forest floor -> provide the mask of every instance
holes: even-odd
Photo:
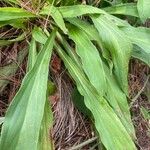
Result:
[[[54,54],[53,54],[50,67],[50,72],[49,76],[52,81],[56,84],[57,90],[54,95],[50,96],[49,100],[52,106],[54,117],[54,123],[52,133],[56,149],[59,150],[68,150],[81,143],[90,139],[90,142],[93,141],[93,146],[97,145],[96,141],[94,128],[91,121],[80,112],[74,105],[72,101],[72,93],[74,85],[71,79],[67,75],[66,71],[63,67],[61,60]],[[140,61],[131,59],[129,69],[129,74],[128,78],[129,84],[129,103],[131,111],[132,116],[132,120],[134,124],[137,139],[136,140],[136,144],[139,150],[150,150],[150,78],[149,80],[150,69]],[[27,59],[27,42],[23,41],[3,47],[0,47],[0,68],[6,68],[5,71],[9,74],[13,74],[6,77],[0,76],[0,118],[5,116],[5,114],[9,105],[19,88],[21,84],[22,80],[26,73]],[[4,28],[3,31],[0,31],[0,38],[2,33],[7,37],[15,37],[21,31],[12,29],[8,30]],[[86,146],[82,147],[82,150],[88,150],[88,146],[86,143]],[[20,54],[23,52],[23,58],[18,58]],[[1,81],[5,81],[4,83]]]
[[[66,72],[61,65],[61,60],[57,56],[53,54],[53,56],[50,67],[51,73],[50,78],[54,81],[57,86],[57,92],[49,98],[53,109],[54,117],[55,121],[54,122],[54,126],[52,132],[53,137],[56,147],[56,149],[61,150],[67,150],[75,145],[77,145],[94,137],[95,137],[94,132],[91,121],[86,118],[85,116],[76,109],[71,100],[71,93],[73,89],[73,84],[71,80],[67,75]],[[129,89],[130,97],[129,104],[131,108],[132,119],[135,127],[137,139],[137,147],[142,150],[150,150],[150,118],[145,114],[143,109],[150,111],[150,83],[149,76],[150,69],[140,62],[136,60],[131,60],[129,70]],[[9,81],[7,85],[0,93],[0,117],[4,117],[7,109],[10,103],[20,86],[22,80],[25,74],[26,67],[27,61],[26,56],[24,61],[20,64],[16,73],[12,76],[6,78],[5,80]],[[0,58],[0,67],[4,66],[9,65],[9,63],[13,61],[17,64],[17,55],[20,49],[24,48],[26,44],[24,42],[17,44],[11,45],[1,49]],[[87,146],[81,149],[88,149],[88,146]]]

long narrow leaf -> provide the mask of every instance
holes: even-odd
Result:
[[[46,97],[46,101],[45,104],[43,117],[42,121],[39,135],[38,148],[39,150],[43,149],[41,150],[52,150],[53,148],[52,138],[50,138],[49,131],[50,127],[52,127],[53,123],[53,117],[51,108],[48,106],[50,105],[48,101],[48,98],[47,99]],[[28,60],[28,71],[32,70],[32,68],[33,68],[37,58],[36,42],[33,37],[30,44]],[[48,97],[49,93],[52,93],[53,89],[54,88],[50,88],[53,86],[51,82],[48,82],[47,89],[47,97]]]
[[[38,148],[40,150],[54,150],[54,146],[52,138],[50,134],[50,129],[52,128],[53,124],[53,116],[52,111],[50,107],[50,105],[48,101],[48,99],[47,97],[45,105],[43,118],[42,122],[41,127],[39,138],[39,142],[37,143],[39,143]]]
[[[128,103],[127,98],[125,94],[120,88],[121,87],[119,87],[114,75],[112,74],[111,73],[109,69],[106,65],[107,64],[103,63],[103,66],[105,70],[106,79],[107,81],[106,83],[108,87],[106,92],[107,94],[106,93],[106,98],[109,103],[112,107],[114,111],[115,111],[117,115],[120,119],[122,123],[125,127],[126,129],[133,139],[135,139],[135,132],[133,124],[131,118],[130,109]]]
[[[129,41],[123,33],[113,22],[109,20],[104,16],[101,16],[97,17],[93,17],[92,19],[98,31],[102,41],[103,41],[103,47],[110,52],[114,66],[114,71],[120,84],[120,86],[124,92],[128,95],[128,82],[127,78],[128,72],[128,65],[131,54],[132,46],[131,42]],[[107,35],[106,33],[107,30]]]
[[[46,40],[47,42],[47,37],[43,32],[41,28],[35,27],[33,31],[32,30],[32,35],[35,40],[42,44],[45,44]]]
[[[62,15],[58,9],[59,8],[57,8],[53,6],[48,6],[43,10],[42,10],[40,14],[43,15],[48,15],[52,16],[52,17],[58,26],[58,28],[59,26],[61,30],[65,32],[63,33],[67,33],[67,29],[64,22]]]
[[[115,14],[128,15],[136,17],[140,17],[139,16],[137,8],[137,5],[134,3],[128,3],[126,4],[115,5],[113,6],[104,8],[103,10],[104,10],[110,14]]]
[[[107,80],[107,83],[103,82],[107,85],[107,88],[105,90],[107,99],[122,122],[128,131],[129,131],[130,135],[135,138],[135,133],[134,128],[132,124],[131,117],[128,104],[127,101],[127,99],[125,95],[119,87],[115,79],[114,78],[113,74],[111,74],[111,71],[108,71],[108,67],[103,63],[103,68],[105,65],[105,76]],[[87,24],[87,23],[76,18],[69,18],[68,21],[77,26],[84,31],[85,31],[90,39],[93,40],[97,41],[97,43],[101,45],[101,41],[99,38],[99,36],[97,30],[92,26],[94,25]],[[110,59],[109,56],[106,56],[107,52],[106,54],[107,51],[103,49],[103,55],[106,59]],[[85,48],[90,49],[88,48],[90,47],[85,44],[86,45]],[[84,40],[80,40],[82,41],[82,46]],[[101,88],[104,90],[104,89],[105,86]],[[94,66],[95,66],[93,63],[91,64]],[[84,37],[83,35],[81,39]],[[95,77],[96,78],[100,76]],[[72,30],[74,31],[73,28]],[[95,72],[94,74],[96,74]]]
[[[102,61],[99,54],[98,50],[96,48],[92,43],[86,34],[81,30],[75,27],[71,26],[70,33],[70,37],[72,38],[76,45],[76,51],[79,56],[80,56],[82,64],[82,66],[89,79],[93,85],[97,90],[99,92],[103,95],[104,95],[106,88],[107,88],[106,83],[105,75],[102,63]]]
[[[21,41],[25,39],[26,33],[24,31],[24,33],[18,36],[17,38],[9,40],[5,40],[1,38],[0,41],[0,46],[5,46],[11,44],[15,42]]]
[[[132,57],[136,58],[140,60],[146,64],[150,67],[150,52],[146,52],[145,49],[143,49],[140,47],[136,45],[133,45],[132,56]]]
[[[35,15],[30,12],[24,10],[20,8],[6,7],[0,7],[0,12],[1,18],[0,16],[0,21],[3,21],[15,19],[19,19],[26,18],[35,17]]]
[[[95,7],[94,7],[87,5],[74,5],[72,6],[67,6],[59,7],[58,9],[64,18],[68,18],[68,17],[70,18],[71,16],[71,18],[87,14],[106,14],[106,12],[102,10]],[[44,8],[41,12],[43,14],[48,14],[49,12],[49,6],[45,7]]]
[[[131,138],[118,118],[114,112],[108,104],[106,100],[98,94],[94,87],[90,84],[86,78],[74,63],[63,51],[58,45],[56,47],[57,51],[64,62],[68,70],[73,78],[76,82],[79,91],[84,97],[86,106],[92,113],[95,120],[95,125],[97,130],[100,135],[102,141],[106,148],[109,150],[124,149],[124,143],[126,143],[126,149],[130,150],[134,150],[136,149],[134,143],[133,143]]]
[[[150,29],[144,27],[140,27],[136,28],[130,26],[128,27],[119,28],[126,34],[127,38],[129,38],[134,45],[132,53],[132,56],[139,59],[143,61],[148,65],[150,66],[150,43],[149,45],[150,41]]]
[[[13,20],[1,21],[0,22],[0,28],[6,25],[10,25],[14,27],[15,28],[23,28],[24,30],[25,26],[23,23],[26,21],[23,19],[18,19],[20,20],[16,19],[11,19]],[[27,19],[26,18],[26,20],[27,20]]]
[[[142,21],[145,22],[146,20],[146,19],[150,18],[150,1],[148,0],[138,0],[137,4],[137,8],[139,13],[139,15]]]
[[[33,67],[36,61],[37,57],[36,43],[34,39],[32,39],[30,43],[29,50],[28,59],[28,63],[27,67],[28,69],[27,68],[28,71],[32,70]]]
[[[49,62],[52,52],[53,44],[55,36],[55,33],[52,33],[50,37],[48,39],[42,50],[39,54],[37,58],[37,60],[33,68],[26,76],[23,81],[20,89],[14,98],[6,114],[6,116],[2,129],[2,134],[0,144],[0,149],[15,150],[26,150],[28,149],[37,150],[39,134],[40,129],[43,116],[46,97],[47,81],[48,78]]]
[[[91,41],[92,40],[99,41],[100,37],[99,39],[99,34],[95,27],[92,25],[86,22],[81,20],[82,19],[74,18],[67,18],[66,20],[70,22],[72,24],[76,26],[87,33],[87,34]]]

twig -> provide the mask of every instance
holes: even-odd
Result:
[[[82,143],[71,148],[68,150],[77,150],[93,142],[98,138],[96,137],[92,137],[94,138],[89,139],[86,141]]]
[[[45,30],[47,28],[48,20],[49,22],[50,13],[52,12],[52,8],[55,2],[55,0],[53,0],[51,6],[47,17],[46,20],[44,27]]]
[[[133,104],[139,97],[144,90],[148,82],[150,76],[149,74],[143,86],[139,92],[137,94],[131,101],[132,101],[131,103],[131,107]]]

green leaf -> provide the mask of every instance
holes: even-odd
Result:
[[[31,42],[30,43],[29,49],[28,62],[27,67],[28,69],[27,68],[28,71],[32,70],[33,67],[36,61],[37,57],[36,43],[36,41],[32,38]]]
[[[48,15],[52,16],[52,17],[60,29],[66,34],[68,33],[66,32],[68,32],[66,27],[65,26],[65,25],[62,15],[56,7],[52,6],[46,6],[48,7],[44,7],[44,9],[39,13],[43,15]]]
[[[58,45],[55,45],[56,49],[58,53],[63,60],[69,72],[73,78],[76,82],[78,90],[79,90],[80,94],[84,96],[86,106],[92,113],[95,121],[95,125],[98,132],[101,138],[101,140],[105,147],[109,150],[124,149],[124,143],[126,143],[126,149],[131,150],[135,150],[136,148],[131,138],[124,127],[115,113],[104,98],[100,95],[98,94],[96,90],[90,83],[86,78],[86,76],[82,73],[78,67],[65,53]]]
[[[150,120],[150,111],[149,111],[143,107],[141,107],[140,110],[144,118],[144,119],[149,120]]]
[[[38,54],[37,59],[34,66],[32,70],[28,72],[23,81],[20,89],[17,93],[12,102],[6,114],[4,123],[2,128],[2,132],[0,144],[0,149],[13,150],[29,150],[27,149],[37,150],[39,135],[39,133],[44,112],[44,109],[46,98],[47,83],[49,67],[49,62],[52,52],[53,45],[55,36],[55,32],[54,31],[48,39],[40,53]],[[19,118],[18,116],[19,113]]]
[[[140,17],[139,16],[137,8],[137,5],[134,3],[125,3],[127,4],[122,4],[116,5],[109,7],[104,8],[103,10],[104,10],[110,14],[116,14],[127,15],[136,17]]]
[[[47,36],[43,33],[42,29],[38,27],[35,27],[33,31],[32,30],[32,35],[35,40],[42,44],[46,44],[45,43],[47,39]]]
[[[106,12],[101,9],[87,5],[75,5],[71,6],[67,6],[61,7],[58,8],[64,18],[71,18],[83,15],[90,14],[106,14]]]
[[[111,20],[114,24],[115,22],[115,25],[119,27],[130,26],[130,24],[126,21],[128,20],[123,20],[115,16],[111,15],[105,15],[105,17],[109,20]]]
[[[0,21],[5,21],[15,19],[20,19],[24,18],[37,17],[35,15],[30,12],[26,11],[25,10],[20,8],[6,7],[0,7],[0,15],[1,13]]]
[[[24,21],[26,21],[22,19],[16,20],[15,19],[13,20],[1,21],[0,24],[0,28],[6,25],[10,25],[15,28],[20,28],[25,29]]]
[[[146,19],[150,18],[150,1],[148,0],[138,0],[137,5],[137,7],[139,14],[140,17],[143,23],[144,21],[145,23]]]
[[[80,20],[82,19],[74,18],[67,18],[66,20],[70,22],[72,24],[76,26],[87,33],[87,34],[91,41],[92,40],[99,41],[100,40],[98,31],[97,31],[95,27],[87,22]]]
[[[120,119],[126,128],[129,132],[132,137],[135,137],[134,128],[132,124],[131,117],[128,104],[127,101],[127,99],[125,95],[119,87],[115,79],[111,73],[112,72],[108,71],[108,66],[107,68],[105,64],[105,71],[103,78],[105,79],[101,79],[97,78],[99,75],[96,73],[97,71],[94,73],[95,77],[96,80],[96,78],[100,81],[103,80],[103,81],[99,83],[103,83],[101,89],[102,90],[106,89],[105,90],[105,91],[107,94],[107,99],[113,108],[116,113],[120,118]],[[90,39],[97,41],[98,43],[102,41],[99,40],[99,36],[97,31],[92,25],[88,24],[86,24],[86,22],[81,21],[78,19],[72,18],[74,19],[66,19],[68,20],[75,25],[76,25],[87,33],[88,36],[92,38]],[[83,52],[84,47],[85,49],[86,55],[84,54],[82,59],[85,61],[85,57],[87,54],[87,50],[90,48],[88,44],[87,46],[87,43],[91,43],[88,39],[88,42],[86,43],[84,42],[83,38],[86,39],[82,32],[81,31],[76,30],[72,27],[70,28],[74,31],[71,32],[76,32],[76,33],[73,34],[77,34],[77,31],[78,31],[78,35],[79,33],[81,37],[80,36],[79,41],[81,41],[83,46],[82,51]],[[93,64],[93,61],[88,61],[88,63],[92,62],[91,66],[92,65],[95,66],[97,66]],[[92,53],[93,53],[93,48],[89,51]],[[102,70],[104,66],[104,62],[101,68]],[[94,56],[89,56],[88,59],[89,59]],[[76,49],[77,53],[79,52]],[[99,64],[100,62],[102,63],[100,59]],[[106,80],[107,78],[107,82],[106,84]],[[105,87],[107,84],[107,88]],[[88,66],[89,68],[90,66],[90,65]],[[98,91],[100,90],[98,89],[97,89]],[[85,45],[83,44],[85,43]],[[91,72],[93,72],[92,70]],[[100,77],[102,78],[102,76]],[[101,43],[100,44],[101,46]],[[95,56],[94,57],[95,59]],[[103,71],[104,73],[104,70]]]
[[[12,2],[10,3],[18,4],[20,3],[16,0],[5,0],[7,3]]]
[[[69,34],[73,41],[75,42],[76,46],[76,51],[78,55],[79,55],[81,59],[82,67],[84,71],[88,77],[90,81],[97,90],[99,92],[103,95],[107,87],[106,84],[105,74],[104,71],[101,58],[100,57],[98,50],[96,48],[92,43],[88,37],[83,31],[78,28],[71,26],[69,32]]]
[[[106,78],[107,82],[106,81],[107,87],[108,87],[106,92],[106,96],[105,96],[107,100],[117,115],[120,119],[122,123],[125,127],[126,129],[133,139],[136,139],[134,127],[131,119],[130,109],[128,103],[128,101],[125,94],[120,88],[118,85],[118,84],[114,75],[112,74],[111,73],[109,69],[106,65],[106,64],[103,63],[103,64],[105,71]]]
[[[0,117],[0,126],[4,121],[5,117]]]
[[[25,32],[23,33],[16,38],[15,39],[7,40],[0,39],[0,46],[5,46],[11,44],[15,42],[21,41],[25,39],[26,33]]]
[[[133,45],[132,56],[132,57],[136,58],[140,60],[146,64],[150,67],[150,53],[147,53],[145,50],[138,46],[137,45]]]
[[[120,28],[126,35],[128,39],[129,38],[134,45],[132,53],[132,56],[141,60],[147,64],[149,67],[150,65],[150,43],[149,45],[150,41],[150,29],[142,27],[139,27],[137,28],[129,26],[130,27],[126,27]]]
[[[128,82],[127,78],[128,72],[128,65],[131,54],[132,46],[131,42],[127,39],[123,32],[111,21],[109,20],[104,16],[100,16],[98,17],[92,17],[92,19],[99,33],[101,39],[103,43],[102,43],[104,48],[110,52],[114,66],[114,71],[116,75],[118,81],[123,91],[128,95]],[[106,33],[107,30],[107,35]]]
[[[52,150],[53,148],[52,138],[50,138],[49,134],[49,130],[52,126],[53,124],[53,117],[51,108],[48,106],[50,105],[48,101],[48,99],[47,97],[46,100],[45,104],[43,117],[42,121],[41,126],[38,144],[38,149],[41,150],[41,149],[44,150]],[[28,71],[32,70],[32,68],[33,68],[37,58],[36,43],[34,39],[32,38],[31,42],[30,43],[29,53],[28,60]],[[48,98],[49,94],[53,93],[54,91],[54,86],[48,79],[47,88],[47,96]]]
[[[76,63],[81,69],[82,71],[81,65],[81,61],[80,63],[79,58],[76,54],[73,49],[74,48],[70,46],[68,42],[64,37],[65,36],[61,36],[61,34],[57,32],[57,36],[58,40],[59,40],[66,50],[66,51],[68,54]]]
[[[72,98],[73,102],[77,109],[90,119],[92,118],[92,115],[90,111],[86,106],[84,101],[84,97],[81,95],[77,89],[78,88],[75,88],[72,93]]]
[[[60,12],[59,12],[57,8],[53,7],[52,6],[53,12],[52,14],[51,12],[52,17],[60,29],[61,29],[66,35],[68,31],[66,27],[62,16]]]
[[[96,28],[94,28],[96,27],[86,22],[81,20],[82,19],[74,18],[67,18],[67,22],[68,21],[82,30],[87,34],[89,39],[92,41],[96,41],[98,45],[101,49],[102,54],[105,59],[107,59],[108,62],[111,68],[112,68],[112,61],[110,59],[109,52],[105,50],[104,49],[102,45],[102,42],[99,36],[99,34]]]
[[[38,149],[41,150],[54,150],[53,140],[50,134],[50,130],[48,129],[51,129],[53,125],[53,114],[51,109],[49,105],[50,105],[48,101],[48,99],[47,97],[45,105],[43,118],[42,122],[41,127],[39,138],[39,142]]]

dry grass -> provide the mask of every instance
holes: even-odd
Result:
[[[71,94],[73,89],[71,81],[65,73],[66,72],[62,72],[59,76],[55,75],[54,79],[57,85],[58,89],[58,93],[56,94],[58,99],[54,102],[53,100],[53,109],[55,121],[54,124],[53,133],[53,137],[55,141],[56,149],[62,150],[63,149],[67,149],[73,146],[73,145],[77,145],[82,142],[92,137],[92,127],[90,121],[87,119],[75,108],[71,99]]]
[[[148,110],[150,110],[150,102],[144,93],[144,90],[139,97],[132,103],[131,110],[132,114],[132,118],[136,131],[137,140],[137,144],[139,148],[139,149],[144,150],[150,150],[150,124],[149,120],[145,120],[141,113],[140,108],[143,107],[147,109]],[[130,69],[129,81],[130,89],[130,95],[131,99],[134,98],[143,87],[150,72],[150,69],[146,66],[140,62],[136,60],[134,60],[131,62]]]

